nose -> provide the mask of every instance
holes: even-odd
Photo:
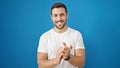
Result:
[[[58,15],[57,20],[60,21],[62,19],[60,15]]]

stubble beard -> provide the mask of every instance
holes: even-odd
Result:
[[[65,27],[66,23],[63,24],[63,25],[59,27],[60,26],[55,25],[56,28],[59,29],[63,29]]]

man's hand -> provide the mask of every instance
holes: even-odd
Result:
[[[59,56],[60,54],[61,58],[65,59],[69,57],[67,56],[70,56],[70,51],[72,48],[72,46],[67,47],[65,42],[63,42],[63,46],[58,49],[56,55]]]
[[[70,51],[72,48],[72,46],[67,47],[65,42],[63,42],[63,50],[64,54],[63,55],[63,59],[67,59],[70,55]]]
[[[58,53],[56,57],[55,59],[54,57],[54,64],[56,65],[60,63],[63,55],[63,53]]]

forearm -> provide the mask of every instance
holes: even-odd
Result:
[[[75,66],[80,66],[80,68],[82,68],[84,66],[85,58],[84,56],[71,56],[70,60],[68,62]]]
[[[54,63],[54,59],[50,60],[49,60],[42,59],[38,60],[38,68],[53,68],[57,65]]]

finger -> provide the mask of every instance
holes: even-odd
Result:
[[[60,54],[60,55],[56,57],[54,62],[55,64],[59,64],[60,63],[62,58],[63,58],[63,53]]]
[[[63,53],[62,53],[58,56],[59,60],[62,59],[63,55]]]
[[[71,51],[72,47],[71,45],[68,47],[67,47],[65,42],[63,42],[63,48],[66,49],[70,49]]]
[[[64,41],[63,43],[63,47],[66,47],[66,43]]]
[[[69,47],[70,51],[72,48],[71,44]]]
[[[64,53],[63,48],[59,48],[61,49],[58,49],[56,55],[58,56],[62,53]]]
[[[66,58],[67,56],[66,52],[64,55],[63,53],[63,58]]]
[[[63,42],[63,50],[65,50],[69,49],[66,44],[67,43]]]
[[[65,51],[64,56],[64,57],[68,57],[70,54],[70,49],[69,49]]]

